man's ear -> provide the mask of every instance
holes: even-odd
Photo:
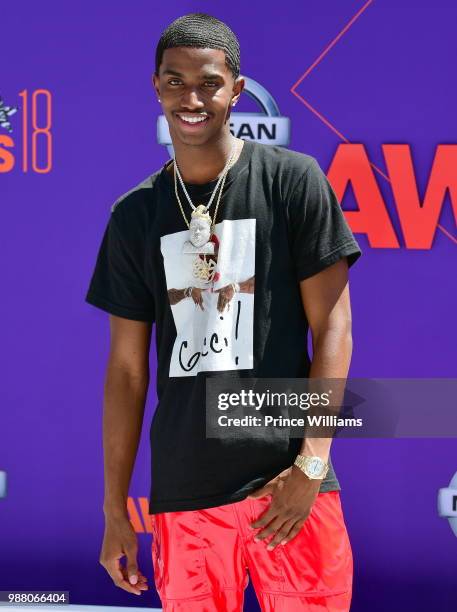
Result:
[[[155,72],[152,75],[152,82],[157,98],[160,98],[159,83],[159,78]]]
[[[245,82],[244,77],[240,76],[234,81],[232,100],[232,106],[234,106],[238,101],[245,86]]]

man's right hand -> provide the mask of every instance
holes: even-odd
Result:
[[[141,595],[141,591],[148,590],[147,579],[140,571],[137,564],[137,556],[138,548],[137,537],[132,525],[127,516],[118,517],[114,518],[105,516],[105,529],[102,547],[99,562],[107,571],[116,586],[134,594]],[[126,566],[123,566],[119,560],[126,555]]]

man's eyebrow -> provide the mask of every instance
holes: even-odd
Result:
[[[166,75],[166,74],[175,76],[180,77],[184,76],[180,73],[171,69],[167,69],[163,71],[163,74]]]
[[[184,75],[179,72],[172,69],[166,69],[163,71],[163,75],[170,75],[178,77],[185,77],[185,75]],[[223,78],[221,74],[215,73],[207,73],[202,75],[202,78],[207,79],[218,79]]]

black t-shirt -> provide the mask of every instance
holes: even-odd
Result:
[[[314,157],[275,146],[245,140],[240,156],[228,173],[216,220],[213,256],[182,253],[190,234],[176,199],[173,180],[165,168],[170,162],[114,202],[85,301],[119,317],[156,323],[158,402],[150,430],[152,472],[149,513],[200,509],[239,501],[292,464],[303,440],[283,436],[261,439],[238,435],[236,441],[206,437],[205,382],[209,376],[286,378],[308,377],[310,362],[307,350],[308,325],[301,299],[299,281],[315,274],[346,256],[350,266],[362,255],[329,182]],[[194,205],[207,204],[217,181],[201,185],[185,184]],[[341,489],[332,466],[320,487],[321,491]],[[221,312],[218,290],[231,284],[237,290]],[[192,210],[180,187],[179,195],[188,221]],[[198,276],[204,268],[213,276],[209,285]],[[214,200],[209,213],[213,217],[216,204]]]

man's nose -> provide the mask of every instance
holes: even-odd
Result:
[[[182,106],[191,109],[199,109],[204,106],[203,102],[199,98],[196,91],[194,89],[190,89],[185,91],[181,98],[181,102]]]

